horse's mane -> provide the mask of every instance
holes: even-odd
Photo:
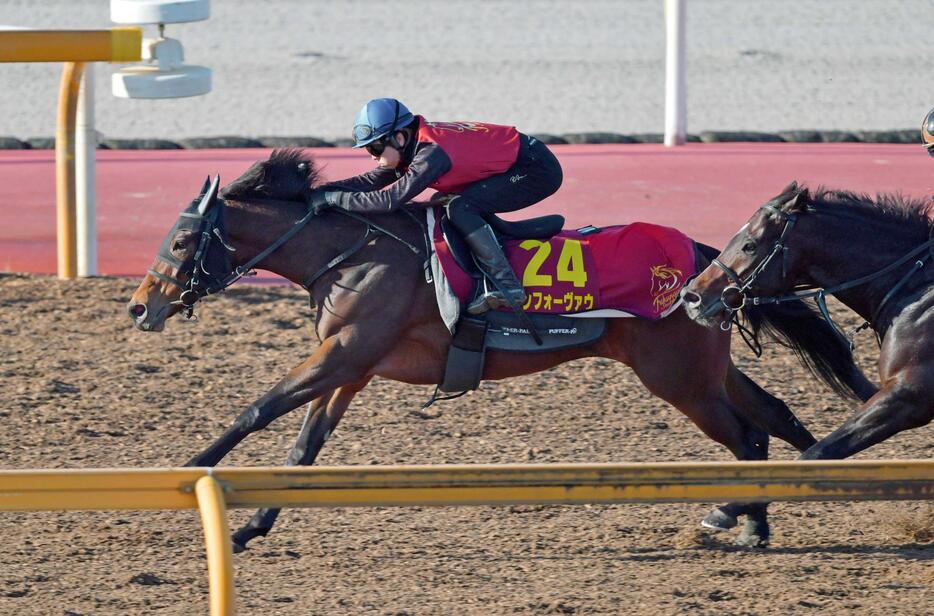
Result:
[[[816,191],[810,194],[807,187],[799,187],[793,183],[780,195],[771,202],[787,203],[797,195],[803,193],[805,204],[819,211],[833,211],[867,218],[880,224],[888,224],[904,230],[905,235],[916,236],[923,239],[927,237],[934,222],[934,202],[927,198],[911,198],[898,193],[878,193],[874,199],[868,194],[819,186]]]
[[[220,194],[222,198],[235,200],[248,198],[291,201],[305,201],[318,180],[320,172],[311,156],[296,148],[274,149],[268,159],[254,163],[249,169],[236,180],[223,188]]]

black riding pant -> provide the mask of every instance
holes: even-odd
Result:
[[[562,183],[563,175],[560,163],[543,142],[523,134],[520,138],[520,145],[517,160],[506,172],[486,178],[467,187],[462,194],[450,201],[446,209],[448,217],[456,228],[465,236],[487,224],[484,216],[491,213],[512,212],[532,205],[555,193]]]

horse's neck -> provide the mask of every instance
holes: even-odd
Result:
[[[804,258],[808,264],[807,273],[811,284],[828,289],[879,272],[902,257],[918,244],[914,239],[904,237],[904,232],[891,222],[886,225],[880,225],[878,220],[867,217],[844,224],[838,219],[828,217],[821,229],[815,229],[810,248]],[[907,265],[893,272],[873,279],[863,284],[834,293],[839,300],[866,320],[870,319],[888,292],[906,271]]]
[[[297,284],[303,284],[311,276],[325,267],[333,259],[359,242],[365,231],[364,225],[357,220],[332,213],[311,220],[304,229],[259,263],[257,267],[273,272]],[[228,207],[228,234],[234,248],[236,265],[244,265],[265,250],[291,229],[306,213],[304,207],[286,202],[229,202]],[[374,221],[421,249],[423,245],[418,226],[410,216],[400,215],[374,217]]]
[[[227,232],[231,245],[235,248],[234,259],[235,265],[242,266],[250,262],[286,234],[305,213],[303,208],[284,202],[246,202],[228,201],[227,206]],[[309,264],[324,259],[330,239],[329,234],[321,234],[310,242],[308,230],[303,230],[290,239],[282,246],[256,264],[257,268],[270,271],[300,285],[303,273]]]

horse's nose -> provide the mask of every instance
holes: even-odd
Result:
[[[127,310],[131,318],[137,321],[141,321],[145,316],[147,312],[147,307],[143,304],[135,303],[131,303],[127,305]]]
[[[695,306],[699,305],[701,301],[701,297],[696,293],[687,289],[688,288],[683,288],[680,293],[682,299],[687,305],[691,306]]]

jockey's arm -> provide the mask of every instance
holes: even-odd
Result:
[[[404,174],[394,183],[384,190],[354,191],[332,191],[327,193],[328,202],[349,211],[365,213],[385,213],[392,212],[413,199],[425,190],[438,178],[451,169],[451,160],[445,152],[434,144],[427,144],[417,151]],[[395,177],[395,171],[387,170],[391,174]]]
[[[360,192],[375,191],[383,188],[396,181],[399,177],[395,170],[382,167],[378,167],[374,169],[356,176],[323,184],[319,187],[329,191],[341,191]]]

